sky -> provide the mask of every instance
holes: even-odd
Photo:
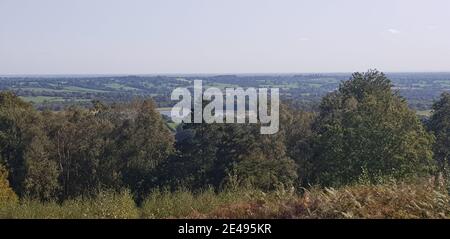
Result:
[[[450,1],[446,0],[240,0],[12,0],[0,0],[0,74],[184,74],[207,73],[213,74],[236,73],[292,73],[315,72],[345,72],[364,71],[375,68],[387,72],[401,72],[450,71]]]

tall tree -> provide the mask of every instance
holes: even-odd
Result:
[[[252,185],[258,188],[268,190],[282,185],[287,186],[292,185],[295,181],[297,176],[295,162],[287,156],[282,134],[268,135],[260,135],[259,125],[239,124],[203,124],[185,124],[178,128],[176,146],[178,153],[178,157],[172,157],[167,165],[167,179],[171,174],[176,182],[195,190],[210,186],[220,189],[232,182],[243,185]]]
[[[18,97],[12,93],[3,91],[0,95],[0,159],[6,166],[9,172],[9,179],[12,187],[19,196],[28,196],[43,199],[49,199],[54,196],[58,187],[57,180],[59,173],[56,163],[48,157],[49,141],[43,129],[43,123],[41,115],[29,104],[23,101]]]
[[[174,151],[174,136],[165,123],[160,115],[156,110],[155,103],[151,100],[137,100],[128,105],[127,110],[126,118],[116,130],[115,146],[118,150],[122,171],[123,181],[138,197],[145,196],[156,182],[157,178],[155,171]]]
[[[311,158],[313,155],[313,146],[314,132],[312,129],[312,125],[316,116],[315,112],[307,112],[294,106],[291,104],[282,104],[280,114],[280,133],[284,134],[284,139],[288,156],[294,160],[297,166],[298,182],[296,183],[300,186],[306,186],[311,183],[310,180],[312,171]]]
[[[433,104],[433,113],[428,123],[429,128],[436,137],[436,141],[433,148],[434,150],[435,157],[441,170],[447,170],[450,162],[450,93],[447,92],[442,94],[440,100]]]
[[[425,131],[414,112],[408,108],[407,103],[395,92],[391,90],[392,83],[384,74],[377,71],[370,71],[366,73],[354,73],[350,80],[342,83],[337,91],[330,94],[323,99],[320,108],[320,112],[314,126],[317,135],[315,147],[315,156],[311,162],[314,166],[314,181],[327,185],[337,185],[349,183],[356,180],[364,170],[368,172],[370,179],[380,176],[405,177],[429,173],[433,168],[431,145],[433,141],[433,137]]]
[[[52,156],[58,164],[61,172],[60,182],[62,187],[61,195],[63,199],[83,195],[91,195],[95,194],[104,187],[115,187],[114,183],[120,186],[119,181],[110,182],[106,179],[108,174],[113,174],[118,171],[113,168],[109,168],[109,173],[103,170],[103,165],[113,158],[111,151],[113,147],[113,143],[111,134],[114,128],[111,122],[99,116],[100,113],[94,109],[83,109],[72,107],[63,112],[51,114],[46,116],[48,124],[48,133],[52,141],[53,148],[51,157]]]

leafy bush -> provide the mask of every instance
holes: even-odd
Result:
[[[8,173],[6,169],[1,165],[0,166],[0,208],[8,204],[15,203],[19,200],[18,199],[16,195],[12,189],[10,188],[8,178]]]

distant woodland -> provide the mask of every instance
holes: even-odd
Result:
[[[91,100],[98,100],[105,103],[124,102],[129,102],[138,96],[146,98],[151,97],[158,107],[170,107],[175,103],[170,98],[171,91],[177,87],[192,87],[194,79],[203,80],[204,85],[221,88],[230,87],[254,87],[258,88],[265,87],[279,87],[282,98],[286,101],[290,101],[302,108],[309,109],[318,105],[322,97],[338,88],[341,82],[349,79],[352,74],[335,73],[333,74],[250,75],[219,75],[139,76],[48,76],[0,77],[0,90],[8,90],[14,92],[28,102],[32,102],[37,109],[63,110],[66,106],[75,105],[86,107],[92,107]],[[423,114],[427,115],[434,101],[438,99],[441,93],[450,90],[450,73],[392,73],[387,75],[392,81],[394,90],[398,90],[401,96],[407,99],[409,106]]]

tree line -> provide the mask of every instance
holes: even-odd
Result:
[[[21,198],[61,201],[82,196],[92,196],[105,189],[118,191],[125,188],[131,191],[138,202],[156,188],[172,190],[182,187],[194,191],[209,188],[219,191],[227,187],[251,187],[269,191],[282,187],[297,188],[313,185],[330,186],[340,186],[355,183],[363,176],[373,182],[385,177],[399,179],[423,177],[447,172],[450,150],[450,94],[446,93],[433,106],[433,115],[425,122],[421,122],[400,95],[392,89],[392,83],[384,74],[377,71],[369,71],[365,73],[356,73],[348,80],[340,84],[339,88],[322,99],[317,111],[311,112],[299,109],[295,104],[282,104],[280,115],[280,132],[273,135],[260,135],[258,125],[244,124],[180,124],[174,132],[170,130],[151,99],[138,99],[128,103],[105,104],[97,101],[89,108],[70,107],[62,111],[55,112],[48,110],[38,111],[11,92],[0,92],[0,190],[2,195],[16,194]]]

